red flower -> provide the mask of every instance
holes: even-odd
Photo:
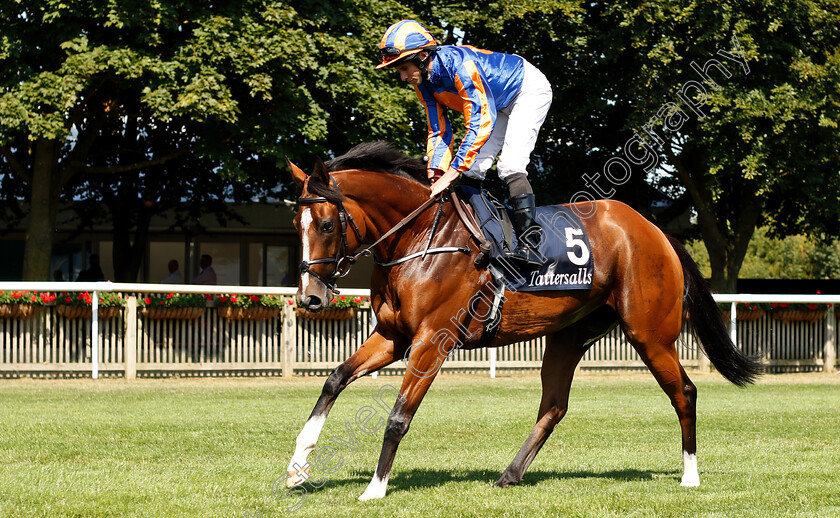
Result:
[[[65,303],[69,303],[68,304],[72,302],[72,299],[69,295],[67,298],[66,296]]]
[[[339,299],[343,301],[347,299],[346,298],[345,296],[340,296]]]
[[[255,295],[252,295],[249,297],[250,301],[256,302],[260,300],[260,297]]]
[[[34,303],[35,302],[39,299],[34,295],[33,294],[30,298],[30,301]]]
[[[335,299],[334,297],[331,301],[332,304],[336,303],[337,301],[336,297]]]
[[[18,299],[21,297],[21,293],[19,292],[13,292],[12,295],[13,298]]]
[[[230,300],[232,303],[236,303],[238,299],[237,298],[237,297],[232,295],[230,298]]]
[[[290,299],[288,301],[289,306],[290,305],[294,305],[294,300]]]
[[[810,310],[816,310],[820,307],[816,304],[808,304],[807,307]]]
[[[219,301],[223,303],[228,301],[227,297],[223,296],[220,296],[219,299]]]
[[[165,301],[161,300],[160,302],[159,300],[159,305],[162,306],[165,304]]]
[[[361,297],[356,297],[355,299],[354,297],[354,302],[357,303],[361,303],[362,301]]]
[[[207,301],[212,301],[213,297],[211,294],[205,294],[204,296]]]
[[[148,297],[144,298],[144,303],[148,305],[150,305],[152,303],[152,299]]]
[[[173,295],[173,293],[168,293],[166,296],[167,299],[171,299]]]

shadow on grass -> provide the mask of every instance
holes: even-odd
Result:
[[[410,470],[398,470],[393,473],[389,481],[389,493],[397,491],[408,491],[412,489],[422,487],[426,488],[439,486],[453,482],[482,482],[492,486],[500,477],[503,471],[491,470],[461,470],[414,469]],[[525,487],[536,485],[547,480],[565,480],[595,478],[627,482],[632,481],[652,480],[656,476],[673,476],[679,479],[679,474],[674,471],[642,471],[630,469],[598,472],[594,471],[577,471],[567,472],[536,470],[528,470],[519,485]],[[355,476],[343,479],[347,482],[358,482],[364,484],[370,481],[369,477]]]

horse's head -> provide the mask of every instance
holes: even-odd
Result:
[[[302,244],[302,261],[300,267],[301,274],[297,296],[297,302],[300,307],[316,312],[326,307],[336,290],[335,285],[336,279],[346,274],[355,259],[348,254],[362,243],[362,235],[354,219],[344,205],[344,198],[327,171],[326,166],[319,160],[312,175],[308,175],[295,165],[289,162],[295,182],[302,188],[299,210],[294,220],[295,226],[299,233]]]

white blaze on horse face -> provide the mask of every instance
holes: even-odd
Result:
[[[307,458],[316,445],[325,423],[326,416],[312,416],[306,423],[297,438],[296,443],[296,449],[287,469],[288,473],[300,473],[302,470],[309,474],[309,469],[301,469],[307,467]],[[304,482],[309,475],[293,477],[287,479],[286,487],[292,487]]]
[[[310,251],[308,233],[313,220],[311,213],[310,208],[305,208],[301,215],[301,226],[302,230],[301,234],[302,246],[302,251],[303,261],[307,263],[310,261]],[[302,293],[304,296],[308,287],[310,277],[309,273],[302,273],[301,278]]]
[[[358,499],[360,501],[364,501],[384,498],[387,489],[388,479],[388,475],[381,479],[375,474],[364,492]]]
[[[684,473],[681,482],[681,486],[686,487],[699,487],[700,483],[699,475],[697,467],[697,461],[696,454],[690,454],[684,451],[683,453],[684,461]]]

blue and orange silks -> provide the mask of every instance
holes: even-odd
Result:
[[[462,173],[471,168],[479,151],[492,133],[496,121],[497,111],[503,109],[515,98],[521,87],[523,76],[523,59],[515,55],[487,51],[468,46],[442,46],[435,55],[428,79],[415,87],[421,103],[425,106],[429,131],[427,141],[428,168],[445,170],[452,166]],[[465,136],[456,154],[452,155],[453,131],[444,107],[463,112],[467,130]]]

